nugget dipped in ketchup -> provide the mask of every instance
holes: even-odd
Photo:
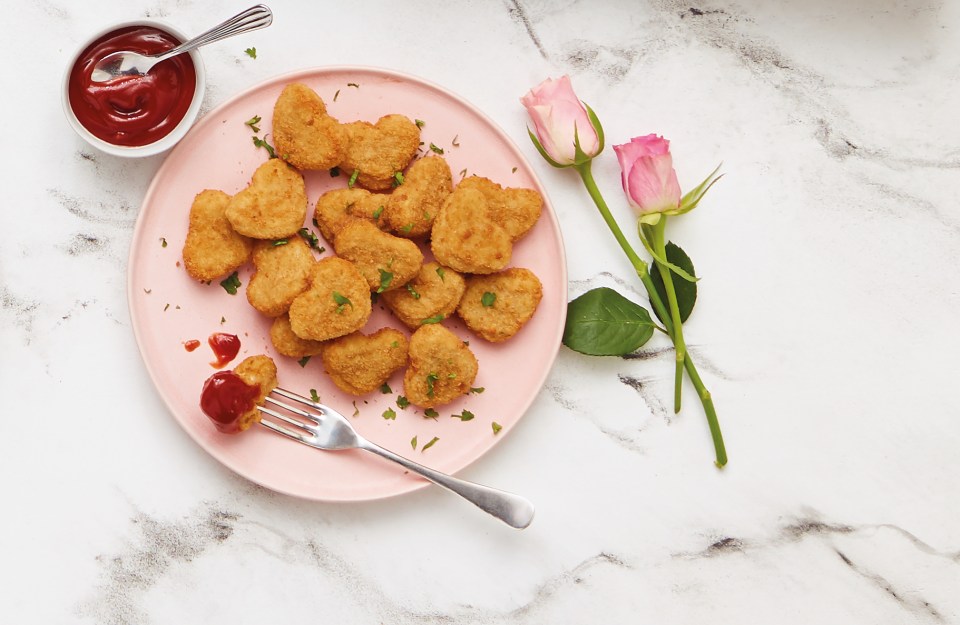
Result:
[[[266,396],[278,385],[276,365],[270,357],[263,355],[248,356],[232,370],[216,372],[205,381],[201,395],[200,404],[202,410],[220,432],[234,434],[245,431],[261,419],[257,406],[262,405]]]

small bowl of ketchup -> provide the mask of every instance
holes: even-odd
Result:
[[[72,56],[63,80],[63,105],[68,122],[79,135],[93,146],[109,154],[128,157],[140,157],[158,154],[170,149],[186,134],[198,115],[205,90],[205,72],[202,60],[197,50],[182,54],[155,65],[146,76],[124,76],[100,84],[90,80],[95,63],[112,52],[126,50],[152,55],[168,50],[188,39],[181,32],[166,24],[152,20],[137,20],[113,26],[96,34]]]

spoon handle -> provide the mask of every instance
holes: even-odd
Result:
[[[165,59],[194,49],[198,47],[236,35],[260,29],[270,25],[273,19],[272,11],[266,6],[261,4],[250,8],[230,18],[199,35],[167,51],[156,58],[156,63]]]
[[[534,506],[530,501],[521,496],[457,478],[421,465],[366,440],[358,437],[358,447],[395,462],[469,501],[481,509],[517,529],[523,529],[529,525],[534,515]]]

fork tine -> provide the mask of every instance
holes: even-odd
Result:
[[[296,407],[287,404],[271,397],[265,397],[265,401],[291,413],[308,420],[313,424],[316,425],[320,423],[320,418],[316,415]],[[279,417],[286,421],[290,417]],[[293,423],[297,425],[301,425],[303,424]]]
[[[288,428],[265,419],[261,419],[260,424],[278,433],[303,443],[308,443],[309,438],[306,434]],[[286,422],[296,424],[295,420],[280,415],[276,412],[258,405],[259,411],[273,417],[278,418]]]
[[[271,391],[281,396],[299,403],[323,411],[332,410],[324,405],[313,401],[310,399],[282,388],[276,387]]]

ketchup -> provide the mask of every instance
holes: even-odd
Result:
[[[205,381],[201,395],[200,402],[201,409],[208,416],[219,431],[230,434],[241,432],[246,429],[252,424],[253,420],[249,419],[241,419],[244,415],[253,411],[260,391],[259,387],[249,385],[233,371],[222,371],[214,374]]]
[[[197,349],[200,345],[200,341],[195,339],[191,339],[183,343],[184,347],[187,352],[192,352]]]
[[[218,360],[210,364],[218,369],[223,367],[235,358],[239,352],[241,345],[239,338],[235,335],[223,333],[214,333],[209,336],[208,342]]]
[[[190,55],[185,53],[157,64],[145,76],[122,76],[103,83],[96,83],[91,80],[91,74],[96,63],[112,52],[125,50],[147,54],[157,54],[182,43],[168,33],[150,26],[134,26],[116,30],[98,39],[82,52],[71,70],[69,81],[69,97],[71,108],[81,124],[95,136],[111,144],[123,146],[143,146],[157,141],[172,131],[184,117],[193,99],[196,86],[196,71]]]

